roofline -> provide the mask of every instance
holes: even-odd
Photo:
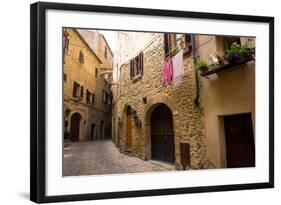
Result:
[[[112,57],[114,57],[114,55],[106,39],[103,34],[99,32],[99,36],[100,34],[103,38],[106,44],[109,49],[109,50],[111,53]]]
[[[72,29],[76,32],[74,33],[77,33],[81,40],[85,43],[87,47],[94,55],[98,60],[101,65],[102,61],[101,60],[97,55],[91,48],[86,41],[82,36],[77,30],[78,29],[73,28],[69,28]]]

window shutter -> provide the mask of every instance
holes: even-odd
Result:
[[[66,49],[66,38],[67,37],[63,36],[63,44],[64,52]]]
[[[140,74],[143,75],[143,52],[141,52],[139,56],[140,56],[139,58],[140,60],[139,59],[140,65]]]
[[[94,104],[95,99],[95,95],[93,93],[92,95],[92,104]]]
[[[83,98],[83,86],[81,86],[80,95],[81,98]]]
[[[75,81],[73,84],[73,97],[76,97],[76,92],[77,88],[76,83]]]
[[[132,79],[134,75],[134,62],[132,59],[130,62],[130,78]]]
[[[66,48],[68,52],[69,48],[69,38],[67,37],[66,41],[67,39],[66,44]]]
[[[170,56],[171,46],[171,34],[165,33],[164,36],[164,42],[165,56],[166,57]]]

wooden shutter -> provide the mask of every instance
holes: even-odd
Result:
[[[130,78],[133,79],[134,75],[134,62],[133,58],[130,62]]]
[[[66,35],[66,37],[64,37],[64,42],[65,40],[64,44],[64,47],[67,52],[69,49],[69,39]]]
[[[89,100],[89,92],[87,88],[86,93],[86,101],[88,104]]]
[[[73,84],[73,97],[76,97],[77,87],[77,83],[75,81]]]
[[[143,75],[143,53],[142,51],[139,55],[139,59],[140,69],[140,74]]]
[[[135,57],[134,60],[134,62],[135,66],[134,64],[135,74],[134,72],[135,76],[139,75],[140,71],[139,56],[139,55]]]
[[[81,86],[80,95],[81,98],[83,98],[83,86]]]
[[[171,56],[170,55],[171,45],[170,38],[170,34],[166,33],[164,35],[164,43],[165,57]]]
[[[92,104],[94,104],[95,99],[95,95],[93,93],[92,95]]]

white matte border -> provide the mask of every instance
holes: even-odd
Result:
[[[184,18],[146,16],[138,15],[118,14],[53,10],[47,10],[46,17],[46,121],[46,196],[93,193],[120,191],[143,190],[167,188],[194,187],[201,186],[222,185],[265,182],[269,182],[269,125],[268,127],[269,118],[269,27],[267,23],[258,23],[212,20],[204,20]],[[252,36],[256,36],[256,130],[255,135],[256,143],[256,168],[218,169],[187,171],[144,173],[87,176],[67,177],[62,177],[62,132],[63,106],[62,97],[62,27],[69,27],[92,28],[125,30],[148,31],[157,31],[181,33],[220,34],[229,35]]]

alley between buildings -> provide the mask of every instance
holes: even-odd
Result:
[[[70,143],[66,145],[64,149],[64,176],[92,175],[103,174],[133,173],[138,172],[148,172],[167,171],[171,171],[175,170],[174,165],[151,160],[149,161],[144,161],[138,158],[129,156],[121,153],[118,150],[111,140],[100,140],[98,141],[84,142]]]

